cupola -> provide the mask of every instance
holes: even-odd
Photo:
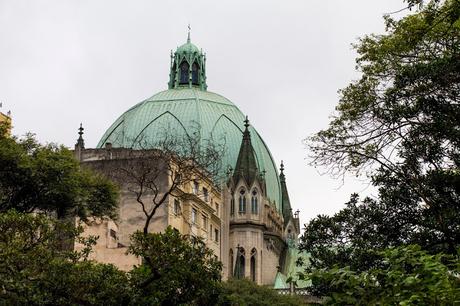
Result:
[[[191,43],[190,34],[190,27],[189,29],[187,42],[176,49],[173,55],[171,51],[170,78],[168,85],[168,89],[184,88],[190,88],[194,87],[203,90],[207,89],[205,68],[206,56],[197,46]]]

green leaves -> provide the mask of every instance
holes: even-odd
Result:
[[[343,210],[332,216],[319,216],[308,223],[299,248],[311,253],[311,266],[307,269],[315,281],[313,290],[319,294],[330,294],[335,299],[343,298],[345,304],[372,304],[377,302],[363,292],[363,288],[380,297],[380,304],[394,304],[396,300],[389,302],[384,299],[385,295],[400,297],[401,304],[422,303],[425,296],[423,291],[431,292],[434,283],[425,282],[423,274],[414,274],[407,266],[408,257],[403,257],[395,247],[416,244],[430,254],[447,254],[456,256],[460,244],[460,114],[460,2],[456,0],[436,1],[406,1],[416,12],[399,20],[386,16],[386,33],[382,35],[368,35],[359,40],[355,47],[358,53],[357,67],[362,76],[340,91],[341,96],[335,115],[328,128],[307,139],[313,165],[320,166],[336,178],[349,173],[368,176],[371,182],[379,191],[378,198],[359,200],[355,194]],[[412,249],[413,269],[419,269],[418,261],[423,261],[428,278],[446,272],[435,258],[430,258]],[[378,269],[388,269],[383,276]],[[440,277],[441,288],[446,280]],[[355,294],[364,301],[354,300]],[[387,281],[389,290],[384,293],[385,287]],[[411,290],[417,293],[408,295]]]
[[[215,305],[218,301],[221,291],[220,276],[222,265],[200,239],[184,236],[169,227],[164,233],[152,234],[135,233],[132,238],[131,253],[143,258],[143,263],[128,273],[119,270],[113,265],[101,264],[88,260],[88,255],[95,241],[95,237],[81,238],[82,228],[71,223],[50,218],[43,215],[24,214],[13,211],[0,213],[0,305]],[[79,253],[64,246],[73,245],[74,240],[80,242],[84,247]]]
[[[423,251],[416,244],[405,247],[391,248],[379,253],[383,258],[381,267],[375,267],[363,272],[355,272],[348,267],[316,270],[306,275],[314,282],[326,282],[330,289],[330,293],[325,304],[380,305],[450,305],[460,301],[460,283],[457,277],[459,261],[442,255],[430,255]]]
[[[312,164],[322,166],[331,174],[338,176],[350,171],[359,174],[377,170],[381,167],[391,170],[403,180],[408,180],[397,167],[398,163],[419,158],[412,149],[420,150],[425,147],[429,150],[437,148],[436,155],[423,155],[419,161],[434,167],[446,168],[455,158],[454,152],[459,152],[453,143],[458,143],[459,136],[458,129],[460,85],[460,22],[459,18],[460,4],[456,1],[429,2],[422,11],[397,21],[387,18],[387,33],[383,35],[369,35],[361,39],[355,47],[359,55],[357,59],[358,68],[362,74],[361,78],[340,91],[341,99],[336,109],[336,113],[328,128],[307,139],[307,143],[311,152]],[[405,153],[411,151],[410,155]]]
[[[223,292],[218,305],[239,306],[248,306],[252,305],[265,306],[277,305],[282,306],[288,306],[307,305],[304,299],[298,296],[282,295],[267,286],[260,286],[247,279],[229,279],[227,282],[223,283]]]
[[[178,231],[168,227],[164,233],[147,233],[137,232],[131,237],[132,243],[129,249],[130,253],[143,258],[143,264],[135,268],[130,272],[132,285],[135,291],[134,304],[139,305],[150,305],[154,304],[173,305],[189,304],[194,305],[215,304],[220,292],[220,281],[222,265],[217,259],[211,250],[207,248],[203,241],[196,237],[183,236]]]
[[[83,230],[70,223],[51,219],[43,215],[22,214],[15,211],[0,213],[0,305],[102,305],[122,305],[128,295],[127,278],[125,274],[110,265],[97,264],[86,260],[88,252],[76,252],[63,246],[71,244],[76,240],[85,245],[84,250],[89,249],[94,242],[94,238],[83,239],[78,236]]]
[[[57,215],[58,217],[77,216],[84,220],[89,216],[114,218],[117,201],[117,187],[107,179],[88,170],[80,168],[79,164],[68,149],[51,144],[47,145],[39,145],[32,135],[27,135],[24,139],[18,140],[14,138],[0,137],[0,212],[12,209],[27,213],[38,211]]]

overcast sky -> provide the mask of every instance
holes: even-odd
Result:
[[[354,71],[356,55],[350,44],[367,33],[382,33],[384,29],[382,15],[396,11],[404,6],[403,0],[348,0],[250,1],[246,0],[216,1],[126,1],[64,0],[46,1],[0,0],[0,100],[3,104],[2,113],[11,109],[15,136],[29,131],[36,133],[41,142],[57,142],[72,148],[76,141],[78,125],[84,122],[86,147],[95,147],[99,139],[114,120],[131,106],[167,88],[170,51],[185,42],[188,22],[192,28],[192,41],[207,53],[208,90],[219,93],[232,101],[247,115],[270,149],[276,163],[283,159],[292,206],[301,210],[301,219],[304,223],[318,214],[331,214],[341,209],[353,191],[372,195],[373,191],[355,178],[347,178],[343,187],[341,182],[320,174],[306,160],[308,153],[301,140],[326,127],[338,101],[338,90],[360,76]]]

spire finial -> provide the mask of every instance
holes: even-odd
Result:
[[[80,126],[78,130],[79,130],[78,134],[80,135],[80,139],[84,133],[83,132],[84,128],[82,127],[82,123],[80,123]]]
[[[280,170],[281,174],[284,174],[284,164],[282,160],[281,159]]]
[[[191,27],[189,22],[188,27],[188,32],[187,43],[190,43],[191,41],[190,37]]]
[[[244,121],[244,125],[247,130],[250,124],[249,123],[248,116],[246,116]]]
[[[82,137],[84,133],[83,134],[84,128],[82,127],[82,123],[80,123],[80,126],[78,130],[79,130],[78,135],[79,133],[79,137],[77,141],[76,147],[78,147],[82,149],[84,149],[84,141],[83,137]]]

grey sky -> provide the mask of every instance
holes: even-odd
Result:
[[[354,191],[369,194],[371,189],[350,177],[343,184],[327,176],[322,176],[304,160],[308,154],[301,140],[326,126],[338,100],[337,91],[359,76],[354,70],[355,53],[349,45],[366,33],[383,33],[383,14],[395,11],[405,6],[402,0],[375,0],[223,1],[124,1],[64,0],[46,1],[0,0],[0,100],[3,104],[2,112],[12,110],[14,134],[21,135],[28,131],[35,132],[41,141],[56,142],[72,147],[76,141],[78,124],[84,122],[86,147],[94,147],[104,132],[117,117],[130,107],[157,92],[167,88],[170,50],[185,42],[188,22],[192,28],[192,41],[207,52],[208,89],[229,98],[246,114],[264,139],[277,163],[285,161],[287,181],[293,207],[301,210],[301,220],[305,222],[320,213],[329,214],[339,210]]]

